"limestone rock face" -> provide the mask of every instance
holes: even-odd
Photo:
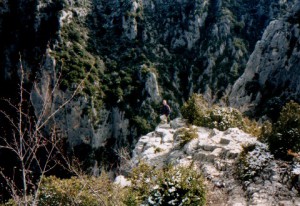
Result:
[[[261,40],[257,42],[254,50],[250,57],[245,70],[241,77],[234,83],[229,100],[233,106],[246,110],[252,109],[260,105],[264,105],[276,98],[280,98],[283,103],[291,99],[299,101],[300,88],[298,83],[299,81],[299,72],[300,58],[299,47],[300,43],[299,36],[300,35],[299,22],[296,20],[300,13],[299,4],[298,2],[294,7],[293,11],[283,18],[279,20],[275,20],[270,23],[264,32]]]
[[[128,55],[133,58],[132,51],[144,60],[138,64],[142,65],[150,61],[159,74],[159,86],[166,87],[165,94],[172,97],[183,96],[184,98],[194,92],[202,92],[208,100],[215,101],[228,94],[235,81],[243,72],[247,62],[256,42],[260,39],[265,28],[272,19],[276,19],[292,7],[295,2],[267,0],[269,1],[256,0],[251,2],[239,1],[235,3],[228,1],[217,1],[213,0],[201,1],[162,1],[150,0],[122,1],[116,0],[112,1],[96,0],[94,17],[96,32],[95,44],[100,44],[109,40],[113,36],[117,41],[112,47],[118,51],[119,46],[125,44],[130,47],[131,42],[137,45],[129,49]],[[99,51],[100,54],[114,60],[121,54]],[[124,50],[120,48],[123,54]]]
[[[15,1],[1,0],[0,5],[0,89],[0,96],[15,98],[17,92],[10,94],[6,90],[7,85],[15,85],[18,75],[20,53],[26,76],[26,86],[31,94],[32,104],[37,115],[42,109],[43,102],[49,95],[51,100],[47,108],[48,115],[71,95],[71,91],[77,80],[93,67],[92,76],[86,84],[90,86],[82,97],[72,100],[56,118],[55,121],[67,137],[72,146],[84,142],[96,148],[104,144],[106,139],[111,137],[115,138],[117,144],[132,144],[137,137],[137,131],[149,130],[155,124],[159,112],[158,105],[162,97],[167,98],[172,108],[172,115],[179,115],[181,105],[193,93],[202,93],[210,102],[221,101],[244,110],[266,104],[276,97],[287,99],[299,99],[299,50],[299,2],[295,0],[288,1],[276,0],[231,1],[227,0],[163,0],[76,0],[55,1],[51,0],[37,1]],[[62,64],[67,85],[65,91],[56,91],[54,95],[47,93],[49,84],[52,88]],[[144,64],[149,68],[140,79],[141,68]],[[32,85],[36,76],[41,76],[36,85]],[[53,51],[50,55],[46,53],[49,48]],[[90,114],[86,114],[82,110],[89,110]],[[102,100],[104,107],[99,106]],[[95,98],[99,104],[95,106]],[[139,129],[139,123],[144,123]]]
[[[41,81],[35,83],[31,92],[31,101],[35,109],[36,118],[40,119],[40,124],[47,121],[49,121],[45,124],[46,131],[51,132],[50,130],[54,125],[58,133],[61,137],[66,137],[68,142],[71,147],[81,144],[86,144],[90,145],[94,148],[98,148],[102,146],[105,146],[107,139],[112,138],[116,139],[116,145],[126,143],[126,138],[129,134],[128,127],[129,129],[129,121],[124,117],[124,113],[117,108],[112,108],[111,111],[103,109],[98,112],[94,110],[93,116],[100,117],[98,126],[96,126],[87,113],[84,113],[84,109],[88,107],[90,104],[84,96],[79,96],[73,97],[73,92],[70,91],[64,92],[58,88],[57,81],[58,81],[55,70],[55,59],[48,54],[45,62],[44,69],[40,75]],[[67,102],[68,102],[64,107],[59,108]]]
[[[145,89],[153,102],[157,102],[161,100],[160,92],[158,86],[157,78],[155,74],[151,72],[149,72],[147,77],[145,85]]]
[[[220,188],[228,194],[226,198],[219,205],[264,205],[268,206],[275,205],[279,202],[284,205],[296,205],[300,204],[300,199],[297,194],[297,191],[289,189],[291,186],[288,180],[283,181],[283,177],[288,173],[282,173],[283,170],[288,170],[287,166],[283,168],[281,163],[273,160],[265,145],[257,141],[257,139],[236,128],[231,128],[223,132],[215,129],[210,129],[199,127],[195,127],[197,130],[198,138],[192,140],[184,145],[180,145],[180,134],[178,130],[185,127],[182,123],[180,127],[177,126],[181,119],[176,119],[171,125],[177,125],[171,128],[168,124],[159,125],[156,130],[140,138],[133,151],[133,155],[132,162],[137,165],[141,160],[159,168],[169,164],[187,166],[193,163],[195,167],[202,171],[207,180],[214,185],[213,190]],[[236,174],[239,169],[236,163],[239,156],[243,150],[244,145],[258,145],[255,150],[249,153],[249,168],[263,168],[254,180],[242,182],[238,180]]]

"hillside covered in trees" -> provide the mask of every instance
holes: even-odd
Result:
[[[4,186],[0,190],[1,202],[12,196],[25,198],[29,202],[32,197],[40,197],[34,192],[39,184],[49,183],[43,177],[54,175],[61,178],[67,178],[84,173],[96,176],[103,170],[115,172],[120,170],[123,154],[129,159],[141,136],[153,131],[159,123],[160,107],[163,99],[167,100],[172,109],[171,118],[184,117],[190,124],[222,131],[234,127],[259,138],[261,142],[266,143],[275,159],[282,161],[290,161],[299,151],[298,136],[299,71],[299,43],[300,3],[295,0],[177,0],[18,0],[14,1],[0,0],[0,138],[0,166],[1,182]],[[191,134],[187,134],[187,143]]]

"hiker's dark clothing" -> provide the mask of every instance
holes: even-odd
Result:
[[[167,105],[163,105],[162,110],[162,114],[163,114],[168,117],[170,113],[170,107]]]

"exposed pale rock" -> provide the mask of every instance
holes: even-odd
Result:
[[[116,177],[114,183],[117,184],[123,188],[124,187],[130,186],[131,184],[131,182],[126,179],[123,175],[120,175]]]
[[[194,139],[192,140],[186,144],[184,146],[183,150],[186,154],[191,155],[195,153],[195,152],[199,147],[199,141],[198,139]]]
[[[145,161],[151,165],[158,167],[162,167],[168,164],[187,166],[193,164],[196,168],[200,169],[205,177],[218,188],[223,188],[228,194],[228,199],[224,201],[224,205],[233,205],[240,206],[253,205],[268,206],[280,204],[285,205],[300,205],[299,199],[295,193],[289,189],[291,184],[291,178],[287,179],[285,184],[282,184],[282,177],[287,176],[291,177],[292,174],[288,175],[284,175],[278,165],[273,159],[272,155],[267,151],[267,146],[257,141],[256,138],[236,128],[231,128],[223,132],[215,129],[209,129],[197,126],[198,138],[192,140],[183,146],[180,146],[180,136],[176,131],[184,125],[182,119],[177,119],[169,124],[175,126],[172,128],[167,125],[159,125],[155,131],[141,137],[133,151],[133,161],[136,165],[141,161]],[[255,170],[258,168],[262,168],[254,179],[242,183],[236,179],[236,161],[242,150],[242,146],[253,144],[257,145],[253,151],[249,152],[249,168]],[[294,165],[294,176],[298,171]],[[168,142],[162,140],[168,136]],[[164,148],[157,153],[157,148]],[[292,171],[292,169],[286,169],[286,171]]]
[[[183,119],[179,118],[175,118],[177,119],[172,120],[170,123],[171,128],[176,129],[177,129],[181,127],[186,127],[187,124],[186,123]]]
[[[300,63],[299,58],[300,60],[299,44],[300,46],[299,24],[293,24],[295,18],[299,15],[300,9],[299,10],[300,4],[299,2],[293,6],[293,10],[283,18],[270,22],[270,23],[264,32],[261,40],[257,42],[254,50],[249,59],[245,70],[241,77],[237,80],[233,86],[229,99],[230,104],[235,107],[239,108],[244,111],[253,109],[262,103],[262,98],[265,102],[277,96],[283,97],[282,102],[290,98],[299,100],[300,88],[299,83],[299,71],[298,66]]]
[[[73,15],[72,11],[64,11],[64,9],[61,13],[61,15],[59,19],[60,25],[61,26],[63,26],[64,23],[69,24],[71,21],[73,17]]]
[[[145,85],[145,89],[149,95],[152,101],[157,102],[161,100],[161,98],[158,86],[157,78],[156,76],[153,72],[149,72],[147,76],[146,82]]]
[[[137,25],[137,21],[135,17],[133,17],[131,16],[137,15],[137,9],[139,8],[139,4],[137,2],[133,1],[131,3],[131,8],[130,12],[132,15],[127,16],[123,16],[122,19],[122,28],[123,26],[125,36],[129,39],[132,40],[136,38],[138,30]]]
[[[271,91],[272,95],[278,93],[288,97],[298,96],[300,90],[299,79],[299,1],[270,1],[260,0],[254,3],[250,1],[238,1],[233,4],[219,0],[211,1],[207,0],[199,1],[177,0],[178,1],[145,0],[123,1],[119,0],[103,1],[69,0],[65,1],[70,8],[57,8],[62,1],[20,1],[16,4],[1,0],[0,14],[13,10],[14,19],[23,18],[28,25],[19,27],[20,21],[10,30],[10,14],[0,19],[0,30],[3,37],[12,35],[10,41],[3,40],[1,62],[3,80],[10,80],[14,69],[19,67],[13,62],[19,51],[24,57],[24,64],[42,57],[42,52],[48,43],[51,48],[57,46],[56,34],[62,32],[61,27],[51,29],[48,36],[41,36],[53,20],[59,20],[61,25],[74,21],[77,14],[88,28],[88,32],[90,55],[98,55],[106,59],[121,59],[129,53],[124,47],[129,46],[135,56],[144,53],[150,64],[159,64],[165,61],[172,66],[159,74],[161,85],[157,84],[157,77],[152,73],[141,82],[145,84],[145,91],[151,100],[145,103],[153,115],[151,103],[159,97],[159,87],[168,84],[165,94],[171,96],[179,102],[190,93],[197,92],[205,93],[205,97],[212,101],[217,100],[219,94],[228,93],[234,80],[238,77],[248,59],[248,63],[244,74],[233,86],[233,90],[229,98],[229,103],[246,110],[260,103],[265,91]],[[120,142],[127,143],[125,138],[129,133],[129,122],[118,108],[104,109],[94,114],[101,119],[95,123],[92,118],[81,112],[90,105],[87,98],[81,97],[73,101],[53,119],[72,145],[83,143],[98,147],[105,145],[107,137],[115,137],[117,146]],[[198,128],[199,138],[183,148],[185,154],[174,153],[173,157],[163,157],[162,159],[178,162],[186,161],[186,155],[207,161],[219,170],[226,170],[242,149],[239,145],[251,143],[244,135],[237,130],[226,134],[221,131]],[[161,155],[167,155],[172,149],[179,150],[179,142],[166,127],[164,133],[156,136],[162,141],[155,141],[148,138],[154,144],[138,143],[135,153],[140,154],[147,148],[158,165]],[[42,81],[33,88],[31,99],[36,114],[40,112],[46,99],[48,85],[52,85],[55,80],[55,62],[47,57],[41,76]],[[64,92],[60,91],[52,95],[46,114],[53,112],[66,99],[70,96],[70,91]],[[255,80],[259,87],[258,92],[246,91],[246,84]],[[248,47],[252,47],[252,40],[262,39],[257,44],[249,60]],[[32,14],[24,15],[31,3],[37,7]],[[293,4],[291,14],[285,14],[281,9]],[[185,125],[178,122],[170,124],[175,130]],[[289,19],[282,18],[269,23],[270,19],[279,17],[282,12]],[[27,66],[33,71],[37,71],[36,62]],[[90,2],[93,10],[85,11],[86,2]],[[269,24],[261,39],[261,32],[265,30],[265,25],[259,26],[255,23]],[[107,47],[107,41],[118,42],[111,47]],[[77,4],[85,6],[81,8],[72,8]],[[237,38],[248,34],[252,33],[242,40]],[[37,42],[22,42],[36,38]],[[182,58],[181,53],[189,53]],[[260,74],[257,79],[253,79],[256,74]],[[139,58],[132,58],[134,63]],[[119,61],[118,67],[124,62]],[[14,8],[15,4],[21,8]],[[88,14],[89,18],[82,18]],[[142,94],[138,99],[142,101]],[[8,30],[3,33],[3,28]],[[36,33],[32,33],[32,27]],[[162,148],[161,152],[156,148]],[[135,65],[125,65],[130,67]]]

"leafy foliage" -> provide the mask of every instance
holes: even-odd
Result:
[[[237,162],[237,172],[238,176],[243,182],[245,184],[254,180],[255,177],[260,175],[262,172],[266,170],[266,168],[273,159],[273,155],[271,155],[266,145],[264,144],[251,144],[243,147],[243,150],[239,157],[239,158]]]
[[[148,205],[191,205],[198,206],[205,205],[205,189],[203,183],[202,177],[194,170],[190,170],[189,168],[179,168],[177,169],[173,168],[169,168],[163,173],[163,177],[158,178],[158,184],[151,189],[150,194],[147,200]]]
[[[133,121],[135,124],[136,126],[137,124],[137,130],[138,134],[145,134],[151,131],[152,127],[148,122],[147,120],[139,116],[135,116],[133,119]]]
[[[135,199],[136,203],[142,203],[142,201],[146,199],[149,194],[151,189],[154,185],[153,180],[157,177],[158,173],[158,171],[156,170],[151,166],[143,162],[141,163],[140,163],[138,167],[134,168],[130,176],[130,179],[132,183],[132,189],[131,187],[132,192],[136,194],[136,195]]]
[[[209,116],[206,122],[207,122],[207,126],[211,128],[218,128],[218,129],[223,131],[231,127],[237,127],[242,129],[243,127],[243,117],[241,113],[237,110],[232,108],[223,108],[216,106],[215,106],[210,110],[209,111]]]
[[[274,123],[272,127],[267,130],[264,134],[263,138],[267,140],[271,151],[275,156],[275,157],[285,159],[289,159],[287,152],[289,149],[295,152],[300,152],[300,106],[298,103],[291,101],[284,106],[281,112],[277,122]]]
[[[109,179],[107,175],[103,174],[99,178],[91,177],[83,177],[81,178],[73,177],[69,179],[60,179],[53,176],[48,177],[43,179],[41,187],[39,206],[48,205],[78,205],[87,206],[110,205],[122,205],[123,198],[125,198],[125,190],[121,190],[118,186],[112,183]]]
[[[46,205],[50,205],[54,206],[59,205],[79,206],[118,205],[129,205],[127,206],[139,205],[205,205],[206,197],[206,193],[202,176],[196,170],[189,168],[169,166],[163,169],[156,169],[149,165],[141,162],[138,167],[134,168],[130,177],[131,185],[124,188],[121,188],[112,182],[104,172],[100,177],[91,177],[87,176],[73,177],[66,179],[62,179],[52,176],[43,178],[40,188],[39,199],[38,205],[42,206]],[[16,205],[12,199],[4,205]]]
[[[194,128],[190,127],[188,128],[182,128],[177,130],[177,132],[176,136],[179,137],[180,137],[181,142],[180,145],[183,146],[187,143],[193,139],[196,139],[198,136],[197,132],[197,128]]]
[[[200,126],[211,128],[216,128],[222,131],[228,130],[226,129],[236,127],[254,135],[257,136],[261,133],[257,123],[246,118],[236,109],[227,107],[220,107],[216,105],[210,106],[206,100],[202,96],[197,94],[193,94],[189,100],[184,104],[181,110],[183,117],[187,119],[189,123]]]
[[[205,122],[204,118],[205,112],[209,106],[208,107],[208,103],[203,97],[203,96],[197,94],[193,94],[189,99],[187,102],[185,102],[181,109],[181,112],[184,118],[188,120],[189,123],[195,124],[196,122],[201,125],[201,124],[205,124]]]
[[[89,107],[85,108],[84,113],[89,115],[93,121],[94,125],[96,125],[99,118],[94,111],[98,111],[103,108],[103,98],[104,92],[102,86],[101,77],[103,76],[104,68],[104,63],[99,57],[95,56],[89,51],[87,43],[88,35],[88,30],[82,21],[76,16],[71,23],[66,22],[62,25],[60,39],[56,48],[50,53],[56,60],[58,73],[61,73],[62,79],[59,86],[64,91],[68,90],[70,91],[74,90],[83,79],[87,77],[84,82],[84,86],[82,92],[78,95],[84,95],[88,102],[90,102]]]
[[[146,205],[205,205],[206,197],[205,187],[204,186],[202,176],[198,172],[191,168],[185,168],[181,167],[177,168],[170,166],[166,168],[162,169],[155,169],[148,165],[143,163],[134,170],[131,178],[132,182],[132,190],[137,196],[137,203],[140,204],[142,203]]]

